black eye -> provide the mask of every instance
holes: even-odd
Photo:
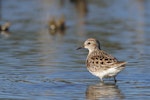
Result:
[[[92,43],[89,42],[86,44],[90,45]]]

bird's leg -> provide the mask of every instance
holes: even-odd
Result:
[[[116,83],[117,82],[116,77],[115,75],[114,77],[114,82]]]
[[[100,78],[101,82],[104,83],[103,78]]]

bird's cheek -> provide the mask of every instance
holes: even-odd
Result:
[[[95,44],[93,44],[93,47],[97,47],[97,45]]]
[[[87,45],[86,47],[85,45],[84,48],[88,49]]]

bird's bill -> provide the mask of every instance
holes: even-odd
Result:
[[[84,47],[82,45],[81,47],[79,47],[75,50],[83,49]]]

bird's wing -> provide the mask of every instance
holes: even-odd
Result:
[[[112,65],[116,63],[117,63],[117,59],[111,55],[105,52],[106,51],[98,50],[100,51],[95,51],[90,54],[87,58],[87,62],[86,63],[88,68],[93,67],[95,68],[92,68],[96,70],[97,69],[101,70],[100,69],[104,70],[110,68],[111,66]]]

